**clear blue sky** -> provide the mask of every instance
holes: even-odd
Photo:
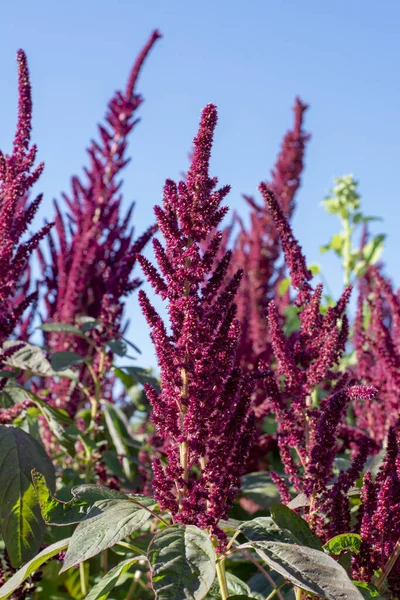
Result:
[[[211,101],[218,105],[220,117],[212,163],[212,172],[234,188],[230,196],[231,207],[245,213],[241,193],[256,193],[258,182],[268,177],[283,135],[292,122],[291,108],[296,94],[311,105],[305,124],[313,137],[306,156],[306,167],[294,222],[295,232],[303,245],[309,262],[320,262],[336,295],[342,286],[335,258],[319,257],[319,248],[337,229],[336,221],[319,206],[334,176],[352,172],[359,179],[365,213],[382,216],[385,221],[374,228],[389,233],[385,255],[389,273],[400,284],[399,250],[400,192],[397,177],[400,161],[400,87],[399,78],[400,46],[400,3],[394,0],[378,3],[371,0],[300,1],[296,0],[202,1],[71,0],[67,2],[21,0],[17,2],[3,1],[0,20],[0,148],[9,150],[16,116],[16,76],[15,53],[20,46],[27,51],[31,73],[34,104],[34,139],[47,166],[37,188],[46,196],[35,226],[52,214],[51,200],[69,187],[69,175],[80,172],[86,160],[85,149],[113,91],[124,86],[132,61],[153,28],[159,28],[164,35],[149,58],[138,87],[146,99],[140,111],[142,121],[132,136],[129,152],[133,159],[125,173],[124,198],[137,200],[136,219],[138,233],[152,222],[152,206],[159,201],[165,177],[177,178],[187,165],[187,158],[202,106]],[[143,363],[154,363],[150,342],[143,337],[144,326],[133,298],[128,304],[127,314],[133,319],[129,335],[144,348]]]

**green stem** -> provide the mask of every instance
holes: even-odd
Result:
[[[271,600],[274,596],[278,594],[279,590],[280,590],[285,586],[287,582],[286,581],[282,581],[277,587],[273,589],[271,593],[266,597],[266,600]]]
[[[81,593],[85,598],[88,592],[86,576],[85,568],[85,564],[83,562],[79,564],[80,578]]]
[[[301,600],[303,591],[302,590],[301,588],[296,588],[295,595],[296,600]]]
[[[349,219],[347,214],[343,220],[344,232],[343,255],[344,276],[344,280],[345,286],[350,285],[351,265],[351,238],[352,230]]]
[[[217,561],[216,566],[217,576],[221,593],[221,600],[227,600],[227,599],[229,595],[227,585],[225,567],[225,560],[222,560],[218,562]]]

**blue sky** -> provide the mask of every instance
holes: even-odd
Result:
[[[34,140],[47,167],[37,187],[46,197],[35,225],[52,214],[51,200],[69,188],[69,178],[86,163],[85,150],[113,92],[125,85],[130,66],[152,29],[159,28],[163,34],[146,65],[138,87],[146,99],[140,110],[142,121],[131,137],[129,153],[133,158],[124,175],[125,200],[137,200],[135,219],[138,233],[152,222],[152,206],[160,201],[163,182],[167,177],[178,178],[187,165],[187,156],[202,107],[210,101],[218,105],[220,117],[212,161],[212,173],[233,186],[229,204],[243,215],[247,214],[241,193],[256,193],[258,182],[268,177],[283,135],[293,121],[291,109],[295,95],[310,103],[305,126],[313,136],[307,152],[303,184],[298,196],[294,228],[310,263],[319,261],[336,296],[341,291],[341,275],[335,257],[319,256],[319,249],[337,229],[337,223],[319,207],[335,176],[353,172],[360,182],[364,212],[385,219],[374,228],[388,233],[385,255],[388,271],[398,285],[400,281],[398,242],[400,218],[400,191],[396,177],[400,162],[400,85],[398,76],[400,4],[392,0],[379,4],[370,0],[336,0],[332,2],[287,0],[217,1],[87,0],[63,2],[22,0],[2,5],[0,27],[0,147],[7,152],[11,144],[16,113],[16,50],[21,46],[28,54],[34,97]],[[152,349],[135,301],[129,300],[126,314],[133,320],[129,335],[144,349],[143,363],[154,364]]]

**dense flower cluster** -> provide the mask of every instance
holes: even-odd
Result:
[[[47,235],[52,225],[48,224],[27,241],[23,241],[23,237],[32,221],[42,199],[41,194],[30,202],[28,197],[30,191],[41,175],[44,165],[34,166],[37,151],[36,146],[30,144],[32,111],[31,91],[27,61],[24,53],[21,49],[17,54],[19,90],[18,121],[11,154],[3,154],[0,150],[0,347],[21,323],[24,311],[37,297],[36,292],[29,293],[30,283],[28,264],[29,259],[41,240]],[[7,351],[0,351],[0,365],[7,356]]]
[[[86,181],[73,176],[71,197],[64,195],[64,203],[68,212],[65,218],[58,203],[55,203],[55,235],[49,238],[50,264],[42,252],[40,258],[44,281],[45,322],[78,323],[81,317],[90,317],[101,323],[90,335],[99,349],[108,340],[120,337],[122,333],[123,298],[139,286],[141,280],[131,277],[137,255],[145,246],[154,233],[155,228],[151,227],[137,240],[133,242],[133,230],[129,222],[135,205],[131,204],[126,214],[121,216],[121,181],[117,178],[128,162],[126,154],[128,136],[138,121],[135,116],[142,101],[135,88],[143,63],[161,33],[154,31],[138,57],[131,71],[125,92],[117,92],[109,103],[106,118],[108,126],[99,125],[100,142],[92,141],[89,149],[90,167],[85,169]],[[61,333],[46,334],[46,341],[53,351],[71,350],[86,355],[89,350],[85,340]],[[58,405],[67,408],[73,415],[81,397],[77,389],[70,396],[68,383],[60,382],[52,391]],[[94,371],[104,371],[104,364],[99,365],[99,359],[95,358]]]
[[[29,258],[41,239],[48,233],[51,225],[47,225],[26,242],[21,241],[33,219],[42,199],[41,195],[32,201],[28,202],[29,191],[39,178],[43,170],[43,162],[34,168],[37,148],[30,145],[32,106],[28,67],[25,55],[21,49],[17,54],[18,65],[19,93],[18,122],[11,155],[0,153],[0,275],[1,279],[0,300],[0,344],[14,331],[26,307],[35,299],[37,293],[27,294],[27,266]]]
[[[268,308],[268,324],[273,352],[277,363],[266,379],[266,400],[255,410],[263,414],[272,410],[276,415],[278,430],[278,444],[282,463],[291,483],[296,491],[305,493],[310,499],[310,514],[319,509],[327,515],[334,505],[339,515],[328,528],[330,534],[344,532],[349,524],[349,510],[347,492],[357,479],[372,449],[368,437],[346,425],[345,416],[350,402],[358,398],[368,403],[376,397],[375,388],[351,385],[347,375],[340,377],[336,368],[344,352],[348,334],[348,324],[345,312],[351,289],[347,288],[336,305],[327,309],[324,315],[321,309],[322,286],[318,285],[314,290],[310,283],[312,276],[306,265],[304,255],[276,198],[266,184],[261,184],[260,189],[280,236],[282,246],[292,285],[298,291],[295,303],[298,307],[299,328],[289,336],[285,335],[276,303],[271,301]],[[354,448],[353,466],[347,472],[343,472],[332,490],[328,491],[327,485],[333,476],[334,461],[339,449],[338,440],[342,433]],[[328,394],[317,406],[315,395],[319,385]],[[315,525],[322,535],[327,535],[326,527],[322,521]],[[284,494],[286,502],[289,496],[287,490]],[[283,389],[279,382],[283,378]],[[282,480],[279,487],[284,490]]]
[[[380,444],[386,439],[390,427],[395,425],[400,413],[400,299],[398,294],[393,290],[391,282],[384,277],[379,268],[372,267],[359,283],[358,309],[355,322],[354,343],[357,358],[356,373],[360,379],[368,384],[373,384],[379,391],[379,398],[366,406],[356,403],[354,408],[356,413],[358,425]]]
[[[253,432],[253,415],[249,407],[253,381],[242,377],[240,369],[235,368],[235,353],[240,333],[234,300],[242,275],[241,271],[236,272],[225,286],[224,280],[232,258],[229,250],[213,268],[222,237],[219,231],[210,236],[228,210],[220,204],[229,191],[229,185],[216,190],[217,179],[209,177],[209,164],[213,135],[217,120],[216,107],[210,104],[203,110],[198,134],[195,138],[191,164],[185,180],[177,185],[168,179],[165,185],[163,206],[155,207],[157,222],[165,241],[165,247],[155,238],[153,243],[159,271],[143,256],[139,261],[154,290],[167,302],[171,328],[169,332],[143,290],[139,292],[139,300],[151,330],[161,373],[161,393],[147,385],[147,393],[153,408],[153,420],[158,433],[166,442],[166,464],[161,458],[155,458],[153,487],[161,507],[170,511],[177,522],[192,523],[209,530],[223,541],[224,535],[217,525],[220,519],[225,518],[239,487]],[[206,239],[210,240],[204,253],[200,248]]]

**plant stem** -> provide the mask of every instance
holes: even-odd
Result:
[[[101,569],[105,575],[108,569],[108,552],[109,551],[105,550],[101,553]]]
[[[140,570],[135,571],[135,572],[133,580],[127,594],[126,599],[127,600],[131,600],[134,598],[134,594],[139,581],[142,574]]]
[[[391,571],[395,565],[400,556],[400,538],[396,544],[394,550],[392,554],[388,560],[384,568],[375,585],[378,590],[379,590],[385,580],[389,575]]]
[[[225,560],[222,560],[218,562],[217,561],[216,566],[217,576],[221,593],[221,599],[223,600],[227,600],[229,594],[227,586],[225,567]]]
[[[284,600],[282,595],[279,590],[279,586],[277,586],[272,578],[266,570],[252,557],[250,553],[239,547],[234,548],[237,550],[251,562],[255,565],[257,569],[261,572],[270,584],[274,589],[276,595],[279,600]]]
[[[295,595],[296,600],[301,600],[302,596],[302,592],[303,593],[301,588],[296,588]]]
[[[274,596],[278,594],[279,590],[283,588],[287,583],[284,579],[276,588],[275,587],[272,591],[266,598],[266,600],[271,600]]]
[[[351,265],[351,239],[352,229],[350,225],[349,215],[346,215],[346,218],[343,219],[344,234],[343,253],[344,280],[345,287],[346,286],[350,285]]]
[[[83,596],[86,597],[87,593],[88,593],[86,577],[85,566],[84,562],[83,562],[79,564],[80,577],[80,581],[81,591]]]

